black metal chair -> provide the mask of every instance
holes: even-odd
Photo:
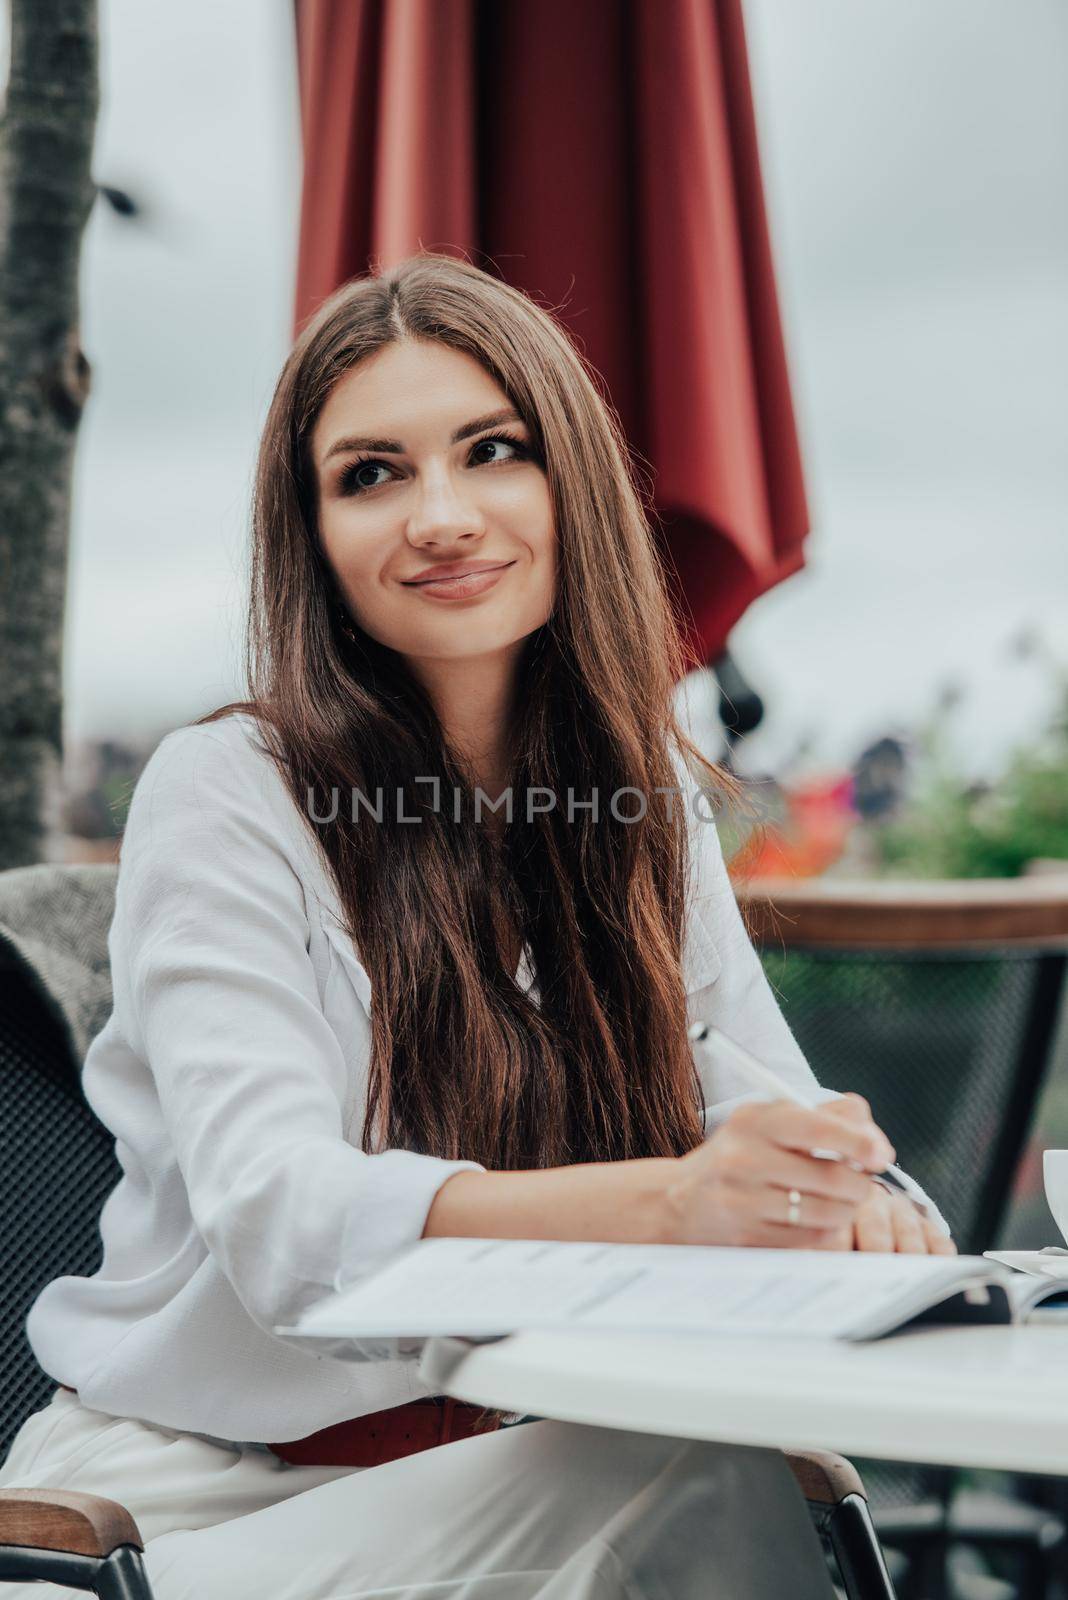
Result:
[[[120,1174],[112,1137],[94,1115],[81,1094],[76,1046],[82,1042],[27,956],[31,946],[16,946],[0,930],[0,1256],[5,1265],[0,1291],[0,1460],[4,1459],[23,1420],[48,1402],[57,1385],[38,1367],[23,1332],[26,1313],[43,1284],[62,1274],[90,1275],[100,1263],[99,1211]],[[0,1490],[0,1583],[35,1580],[95,1591],[106,1600],[153,1600],[141,1559],[143,1546],[135,1521],[123,1507],[102,1497],[71,1491]],[[65,873],[76,913],[80,894],[96,906],[114,896],[114,867],[30,869],[0,875],[0,881],[26,883],[25,874]],[[60,948],[56,981],[79,986],[79,1007],[97,1021],[105,1010],[92,964],[81,966]]]
[[[863,1093],[897,1148],[899,1162],[938,1200],[962,1252],[976,1253],[995,1244],[1009,1205],[1013,1181],[1051,1058],[1068,962],[1068,878],[1038,878],[930,883],[767,880],[740,888],[740,899],[767,973],[798,1042],[822,1083]],[[930,1597],[944,1594],[947,1553],[957,1540],[1017,1553],[1029,1596],[1044,1595],[1053,1553],[1063,1542],[1064,1528],[1049,1511],[992,1495],[953,1497],[959,1475],[947,1469],[862,1462],[875,1525],[884,1544],[908,1551],[911,1573],[906,1593]]]
[[[88,1037],[110,1010],[110,982],[106,968],[106,929],[110,921],[117,869],[104,865],[90,868],[31,867],[0,874],[0,1251],[6,1269],[0,1289],[0,1462],[25,1418],[48,1403],[56,1383],[39,1369],[24,1335],[25,1314],[43,1285],[60,1274],[90,1275],[100,1263],[99,1211],[119,1175],[112,1136],[96,1118],[82,1096],[78,1074]],[[93,1591],[109,1600],[153,1600],[140,1557],[143,1546],[134,1519],[122,1505],[88,1493],[0,1489],[0,1584],[35,1579]],[[830,1453],[786,1454],[819,1529],[836,1559],[848,1600],[894,1600],[894,1590],[868,1512],[863,1485],[851,1463]],[[65,950],[55,951],[41,922],[55,901],[55,884],[69,886]],[[34,938],[15,937],[5,915],[15,901]],[[87,949],[77,950],[77,919],[84,913]],[[52,982],[41,982],[51,951]],[[83,1021],[71,1027],[74,1009]]]

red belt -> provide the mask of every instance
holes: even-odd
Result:
[[[429,1397],[364,1415],[323,1429],[303,1439],[271,1444],[267,1447],[284,1460],[294,1465],[372,1467],[478,1433],[495,1431],[500,1425],[500,1416],[479,1406],[458,1402],[449,1397]]]
[[[287,1463],[303,1466],[374,1466],[479,1433],[495,1431],[500,1425],[500,1415],[479,1406],[462,1403],[445,1396],[423,1398],[329,1426],[301,1439],[268,1444],[269,1449]]]

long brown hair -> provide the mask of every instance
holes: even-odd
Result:
[[[679,786],[676,752],[705,785],[737,799],[736,781],[702,756],[675,719],[674,690],[685,669],[680,632],[618,423],[562,327],[524,294],[463,260],[427,252],[340,288],[306,325],[284,365],[263,431],[254,492],[251,597],[246,653],[249,698],[198,720],[208,722],[239,708],[257,713],[265,742],[322,853],[373,987],[370,1077],[362,1142],[365,1151],[398,1146],[505,1170],[686,1152],[702,1140],[701,1090],[687,1036],[680,962],[690,862],[690,808],[656,792]],[[494,379],[527,424],[550,489],[559,544],[554,613],[524,644],[511,781],[521,818],[497,832],[474,820],[473,805],[434,807],[433,776],[444,794],[473,796],[474,775],[448,744],[429,698],[399,656],[340,613],[338,585],[320,547],[310,434],[330,392],[343,374],[388,344],[401,339],[435,340],[473,356]],[[508,917],[530,947],[541,1003],[518,986],[505,958]],[[626,823],[609,814],[608,797],[626,788],[647,798],[645,816]],[[354,789],[363,797],[403,795],[403,810],[385,807],[380,824],[347,803]],[[537,785],[560,800],[528,821],[523,797]],[[570,786],[579,802],[599,790],[601,817],[578,807],[569,822],[563,801]],[[311,822],[308,797],[321,818],[334,788],[342,798],[332,822]],[[620,815],[635,816],[641,805],[621,798]]]

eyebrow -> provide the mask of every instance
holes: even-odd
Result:
[[[404,453],[404,445],[398,441],[365,437],[347,437],[335,441],[323,456],[323,465],[337,454],[357,451],[381,453]],[[512,408],[506,408],[463,424],[452,433],[449,444],[456,444],[486,429],[510,423],[523,423],[522,417]]]

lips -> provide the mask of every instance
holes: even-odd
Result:
[[[485,572],[498,571],[514,563],[508,561],[497,563],[470,563],[465,565],[447,564],[441,568],[426,573],[415,579],[403,580],[407,586],[417,586],[428,583],[439,583],[471,576],[479,575]]]
[[[456,576],[449,577],[435,576],[410,582],[408,586],[416,588],[428,603],[447,603],[465,601],[488,593],[502,583],[507,571],[516,564],[515,560],[498,565],[494,564],[486,565]]]

